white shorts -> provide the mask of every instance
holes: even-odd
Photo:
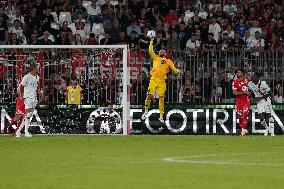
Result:
[[[24,101],[26,111],[28,109],[35,109],[35,108],[37,105],[37,101],[36,97],[34,98],[25,98]]]
[[[267,100],[262,99],[261,101],[257,103],[257,109],[258,113],[272,113],[272,106],[270,98],[265,99]]]

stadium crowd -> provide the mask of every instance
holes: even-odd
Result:
[[[233,97],[231,89],[231,81],[235,76],[234,72],[237,66],[247,66],[252,71],[258,68],[259,61],[263,66],[262,71],[268,68],[270,85],[273,90],[275,103],[283,103],[283,62],[278,63],[283,59],[282,51],[284,47],[284,25],[283,4],[282,0],[151,0],[120,0],[116,1],[106,0],[94,0],[90,1],[74,0],[1,0],[0,13],[0,45],[97,45],[128,44],[137,61],[137,52],[142,52],[141,60],[146,61],[149,42],[147,35],[148,30],[155,30],[157,34],[154,44],[155,50],[166,49],[169,57],[176,60],[183,56],[184,72],[181,78],[174,75],[169,74],[166,100],[170,102],[207,103],[233,102]],[[97,103],[101,97],[94,100],[96,95],[109,93],[113,103],[117,100],[115,92],[119,90],[120,85],[114,85],[116,82],[114,78],[103,80],[97,75],[87,81],[80,81],[83,89],[83,103]],[[45,94],[44,103],[65,103],[64,94],[67,86],[70,82],[72,69],[63,73],[52,73],[48,77],[52,83],[48,83],[44,88]],[[0,64],[0,79],[2,92],[0,97],[3,103],[13,101],[15,84],[11,82],[6,83],[4,66]],[[139,103],[143,102],[147,87],[147,76],[141,80],[132,82],[133,102]],[[263,63],[264,55],[277,59],[271,67],[268,62]],[[241,60],[244,56],[249,62]],[[213,61],[226,59],[226,61]],[[104,92],[98,92],[98,88]]]

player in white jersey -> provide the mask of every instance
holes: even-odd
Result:
[[[269,124],[273,121],[271,115],[271,114],[273,111],[271,101],[271,95],[272,97],[271,91],[269,87],[265,81],[260,80],[260,78],[261,74],[256,72],[253,77],[251,81],[248,84],[249,89],[253,92],[255,97],[254,99],[257,104],[257,110],[261,120],[261,124],[266,128],[265,135],[266,137],[270,131],[271,136],[275,136],[274,133],[274,131],[273,124]]]
[[[39,77],[37,74],[37,65],[35,64],[31,64],[30,67],[30,72],[24,76],[20,85],[20,87],[24,89],[24,96],[21,96],[22,99],[24,99],[25,108],[26,112],[25,118],[22,124],[16,133],[16,137],[20,137],[20,134],[23,127],[25,126],[25,136],[27,137],[31,137],[32,135],[30,134],[28,130],[29,128],[29,124],[33,114],[33,112],[37,104],[37,95],[40,94],[38,89]]]

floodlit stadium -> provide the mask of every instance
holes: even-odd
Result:
[[[282,0],[255,1],[251,0],[160,0],[94,0],[90,1],[76,0],[0,0],[0,105],[1,113],[0,136],[0,188],[171,188],[282,188],[283,163],[284,103],[283,99],[284,71],[284,22]]]

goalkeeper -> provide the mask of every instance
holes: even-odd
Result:
[[[145,102],[145,111],[143,115],[142,114],[142,119],[145,119],[149,109],[153,96],[156,91],[159,97],[159,108],[160,116],[159,121],[164,122],[163,116],[164,112],[164,99],[166,88],[166,84],[165,80],[168,69],[171,68],[175,74],[176,73],[180,72],[176,68],[171,60],[166,58],[166,51],[162,49],[162,50],[159,51],[159,55],[155,55],[153,48],[153,41],[154,39],[152,38],[149,45],[149,53],[153,61],[153,66],[150,73],[151,77],[147,93],[147,96]]]

